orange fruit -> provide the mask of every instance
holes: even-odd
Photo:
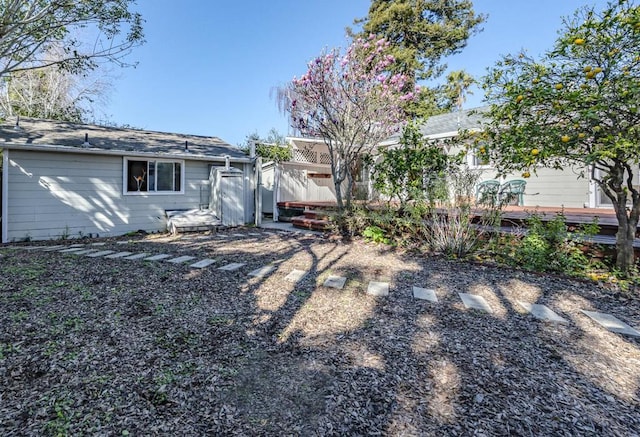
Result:
[[[568,135],[564,135],[561,137],[561,141],[564,143],[566,143],[570,141],[570,137]]]
[[[530,172],[528,171],[526,171],[522,173],[522,177],[525,178],[529,178],[530,176]]]
[[[579,45],[583,45],[585,41],[583,38],[577,38],[574,40],[574,44]]]
[[[523,95],[518,95],[516,98],[516,102],[518,103],[522,101],[524,99]]]
[[[561,90],[563,87],[563,85],[559,83],[560,84],[556,84],[555,87],[556,90]]]
[[[580,139],[584,139],[586,136],[586,134],[582,132],[578,133],[578,138]]]
[[[539,150],[536,148],[535,148],[531,150],[531,155],[536,156],[539,154]]]
[[[594,74],[597,74],[603,71],[602,68],[598,67],[597,67],[592,70],[596,73]]]
[[[595,76],[596,75],[595,71],[589,71],[586,75],[587,79],[593,79]]]
[[[590,72],[592,69],[592,67],[590,66],[585,66],[583,70],[586,74],[586,72]]]

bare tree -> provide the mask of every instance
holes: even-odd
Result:
[[[0,115],[5,116],[17,115],[31,117],[61,120],[77,122],[87,121],[94,112],[96,106],[103,102],[111,84],[103,67],[96,71],[85,74],[79,74],[60,69],[52,65],[47,67],[17,71],[6,75],[0,83]],[[52,48],[47,53],[45,59],[53,61],[63,55],[63,50],[59,48]]]
[[[135,0],[0,0],[0,78],[8,73],[56,65],[73,73],[95,69],[99,60],[108,60],[124,66],[124,58],[132,48],[144,42],[141,15],[128,10]],[[46,53],[52,44],[64,47],[63,56],[54,60],[46,58]],[[82,39],[76,37],[78,29],[83,29],[94,35],[93,43],[89,45]]]

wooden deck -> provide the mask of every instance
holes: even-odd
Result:
[[[618,222],[614,210],[610,208],[574,208],[519,206],[506,206],[502,212],[502,228],[506,229],[515,226],[526,226],[526,220],[533,214],[538,214],[543,222],[548,222],[560,214],[564,215],[566,224],[571,228],[582,224],[589,224],[597,217],[600,228],[600,234],[593,240],[597,243],[611,245],[615,245],[615,236],[618,226]],[[294,209],[302,211],[335,209],[337,206],[336,202],[322,201],[287,201],[278,203],[278,207]],[[475,213],[478,218],[482,215],[482,210],[476,210]],[[382,205],[368,204],[370,208],[374,209]],[[640,239],[636,239],[634,246],[640,247]]]
[[[563,214],[565,216],[567,223],[576,224],[587,224],[592,222],[594,217],[598,217],[598,223],[602,226],[614,226],[617,228],[618,222],[613,209],[603,208],[572,208],[528,206],[508,206],[504,208],[502,215],[504,219],[510,219],[516,221],[524,221],[531,215],[535,213],[540,215],[544,221],[550,220],[559,214]],[[279,207],[300,209],[304,210],[317,209],[333,209],[337,208],[336,202],[326,201],[284,201],[277,203]],[[376,208],[377,204],[368,204],[372,208]],[[481,215],[480,210],[477,215]]]
[[[584,224],[591,223],[596,216],[600,226],[618,226],[618,221],[613,209],[597,208],[572,208],[550,207],[511,206],[507,206],[503,211],[503,218],[519,220],[524,220],[534,213],[539,215],[544,219],[552,219],[559,214],[563,214],[565,216],[567,223],[578,224]]]

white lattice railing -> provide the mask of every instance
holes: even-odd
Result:
[[[317,163],[317,152],[313,150],[308,150],[294,149],[293,157],[294,161],[298,162]]]
[[[320,153],[320,164],[330,164],[330,154],[328,153]]]

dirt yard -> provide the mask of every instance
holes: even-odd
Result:
[[[244,229],[225,232],[227,239],[209,235],[135,237],[125,245],[109,239],[100,249],[216,259],[216,263],[202,270],[160,261],[110,259],[24,249],[41,243],[30,243],[15,249],[0,245],[0,435],[426,435],[572,435],[627,436],[640,434],[640,340],[608,332],[581,313],[580,309],[609,313],[640,328],[640,299],[606,291],[594,284],[479,265],[423,257],[357,241],[349,244],[311,235],[273,234]],[[564,325],[544,324],[524,312],[517,300],[545,304],[570,322]],[[482,295],[494,310],[491,314],[464,309],[457,292]],[[373,297],[364,293],[370,280],[390,282],[389,297]],[[436,289],[438,304],[414,299],[412,295],[412,285]],[[349,278],[343,291],[321,286],[330,273]],[[277,268],[267,277],[251,277],[246,273],[271,263]],[[294,269],[310,271],[298,285],[283,278]],[[247,264],[235,271],[221,271],[216,268],[234,262]]]

